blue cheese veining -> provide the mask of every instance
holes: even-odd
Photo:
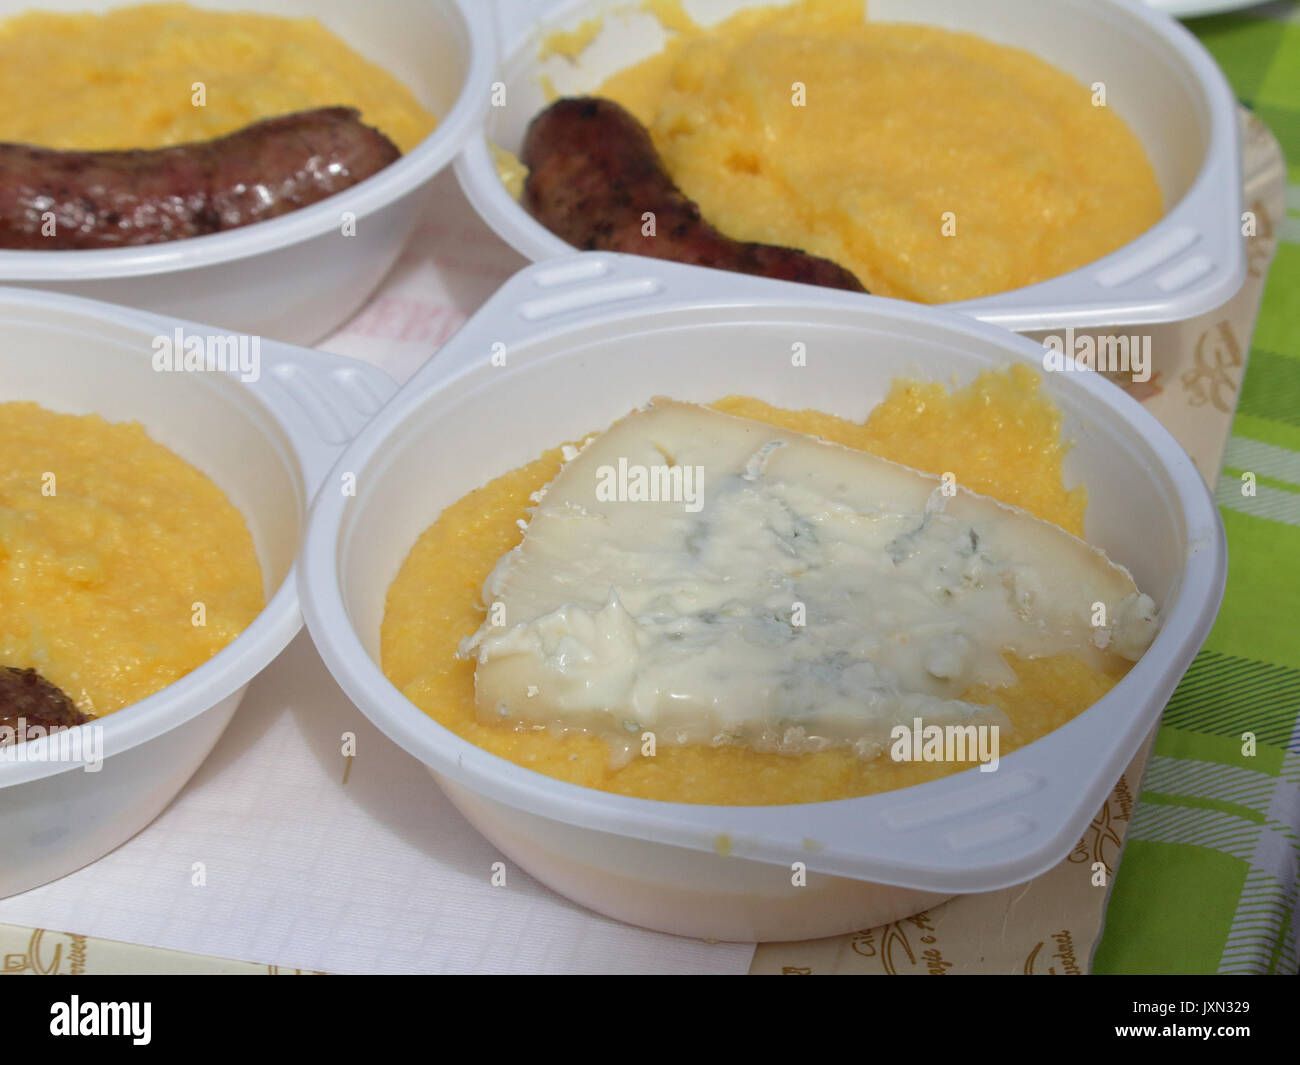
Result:
[[[592,732],[627,751],[649,730],[661,744],[743,744],[760,750],[796,753],[843,745],[868,758],[882,753],[896,724],[1007,724],[1001,710],[961,699],[972,686],[1016,683],[1005,657],[1071,653],[1100,669],[1114,656],[1134,661],[1150,643],[1157,626],[1155,604],[1105,554],[1055,526],[951,483],[860,451],[694,405],[658,400],[618,422],[573,455],[536,503],[522,543],[499,561],[482,588],[489,619],[460,649],[475,660],[476,706],[482,718]]]

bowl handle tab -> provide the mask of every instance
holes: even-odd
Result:
[[[244,383],[255,389],[292,440],[301,462],[308,492],[313,495],[340,452],[382,408],[397,390],[395,382],[379,368],[362,361],[328,353],[271,342],[263,346],[261,373],[256,381]]]

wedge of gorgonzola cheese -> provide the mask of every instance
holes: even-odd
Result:
[[[475,661],[476,708],[482,719],[598,734],[617,744],[652,730],[660,743],[735,745],[793,753],[848,745],[866,758],[880,754],[898,724],[1006,723],[1000,710],[961,698],[973,686],[1015,683],[1005,653],[1030,657],[1069,652],[1100,668],[1114,656],[1135,660],[1154,638],[1157,609],[1122,566],[1058,527],[947,481],[862,452],[698,406],[658,398],[586,443],[539,497],[520,545],[501,558],[482,588],[489,618],[460,648]]]

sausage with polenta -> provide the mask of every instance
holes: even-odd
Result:
[[[81,712],[63,691],[46,680],[35,670],[5,666],[0,668],[0,746],[6,746],[13,742],[24,742],[28,737],[28,729],[39,728],[46,734],[52,728],[74,727],[91,720],[89,716]]]
[[[701,217],[698,207],[677,188],[665,169],[646,129],[618,103],[602,98],[567,98],[556,101],[533,120],[526,135],[521,160],[530,170],[524,189],[524,204],[528,211],[550,230],[579,249],[639,254],[707,267],[858,292],[866,291],[854,275],[831,261],[791,248],[728,238]]]
[[[23,144],[0,144],[0,248],[28,250],[100,249],[152,244],[221,232],[272,218],[315,203],[364,180],[398,159],[402,153],[384,134],[362,123],[355,108],[329,107],[266,119],[214,140],[162,148],[115,151],[64,151]]]

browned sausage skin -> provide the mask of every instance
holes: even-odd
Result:
[[[362,123],[355,108],[333,107],[274,117],[214,140],[158,149],[93,152],[56,150],[21,144],[0,144],[0,248],[35,250],[101,249],[159,243],[233,229],[278,216],[316,202],[356,184],[398,159],[402,153],[382,133]]]
[[[85,723],[92,719],[77,709],[71,699],[60,689],[46,680],[33,669],[23,669],[0,666],[0,747],[28,739],[28,729],[39,727],[47,733],[53,727],[71,727]]]
[[[579,249],[633,253],[715,268],[860,292],[866,291],[854,275],[833,262],[791,248],[728,239],[701,217],[698,207],[678,189],[665,170],[647,131],[636,118],[612,100],[595,97],[559,99],[533,119],[525,138],[520,160],[530,169],[522,197],[525,208],[551,231]],[[654,212],[655,235],[643,235],[644,213]]]

